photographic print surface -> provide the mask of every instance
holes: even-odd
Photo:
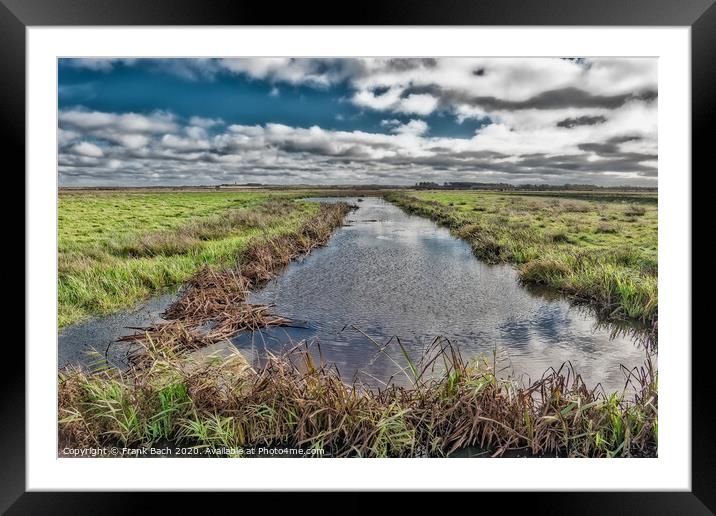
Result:
[[[288,58],[62,59],[58,61],[58,360],[59,456],[328,457],[656,457],[658,412],[657,107],[657,60],[653,58]]]

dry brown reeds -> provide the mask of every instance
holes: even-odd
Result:
[[[60,385],[60,445],[73,447],[150,446],[160,441],[203,449],[215,448],[232,449],[261,446],[319,449],[329,457],[428,457],[449,455],[466,447],[489,456],[511,455],[587,457],[654,456],[657,448],[657,378],[648,358],[643,368],[625,372],[625,381],[634,391],[632,400],[624,394],[607,395],[598,389],[589,389],[568,363],[527,386],[499,378],[486,361],[465,362],[446,339],[436,339],[424,357],[406,367],[413,383],[408,387],[391,384],[381,390],[344,382],[335,369],[317,362],[307,346],[298,346],[281,356],[272,355],[255,374],[238,374],[232,359],[190,368],[182,366],[188,359],[156,347],[146,349],[152,359],[151,366],[124,373],[111,369],[92,375],[77,370],[62,375]]]
[[[289,324],[290,320],[269,314],[269,306],[246,303],[245,299],[250,290],[258,288],[274,277],[293,260],[326,243],[335,228],[340,226],[345,215],[352,207],[344,203],[320,205],[317,215],[293,234],[265,238],[250,244],[238,258],[236,267],[218,270],[206,267],[185,285],[181,296],[162,315],[168,322],[145,328],[120,340],[127,342],[144,343],[144,346],[135,346],[129,356],[130,363],[136,366],[147,363],[146,345],[167,347],[172,346],[179,351],[190,350],[228,339],[244,330],[256,330],[263,327]]]

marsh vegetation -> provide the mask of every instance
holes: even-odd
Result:
[[[596,194],[576,196],[572,194],[535,194],[492,192],[437,192],[390,193],[385,197],[409,212],[425,216],[451,229],[454,234],[470,243],[476,257],[491,263],[507,262],[517,264],[522,281],[547,286],[593,306],[607,319],[637,319],[656,327],[658,318],[658,291],[657,202],[656,195],[644,194],[619,197],[612,193],[602,197]]]
[[[418,355],[397,340],[373,341],[375,355],[387,356],[404,382],[389,380],[380,387],[345,378],[333,364],[321,360],[320,344],[299,343],[284,352],[268,353],[260,363],[249,364],[239,351],[226,354],[201,353],[239,333],[293,322],[264,304],[249,303],[249,295],[276,277],[292,261],[325,244],[351,208],[346,203],[322,204],[301,200],[307,192],[258,192],[247,193],[83,194],[60,196],[59,283],[59,326],[124,308],[174,285],[183,285],[180,297],[164,312],[165,321],[130,334],[124,339],[132,345],[130,368],[122,370],[107,366],[92,370],[70,367],[59,374],[59,446],[153,446],[168,442],[199,447],[285,446],[324,450],[327,456],[447,456],[467,447],[479,449],[486,456],[510,453],[539,456],[602,457],[656,455],[658,436],[658,373],[649,353],[641,366],[622,368],[624,390],[605,390],[598,384],[588,384],[568,362],[526,382],[500,376],[496,357],[464,357],[457,344],[438,336]],[[385,198],[407,211],[431,218],[470,244],[473,253],[486,262],[516,264],[522,281],[541,284],[597,307],[608,318],[641,320],[657,331],[656,199],[578,198],[486,192],[395,192]]]
[[[257,238],[278,237],[292,234],[317,213],[318,205],[290,202],[286,195],[248,192],[230,193],[115,193],[96,192],[60,195],[58,214],[58,323],[61,328],[88,318],[126,308],[162,290],[185,282],[204,267],[226,265],[234,262],[238,254]]]
[[[405,370],[412,383],[410,387],[391,385],[378,390],[344,382],[334,368],[315,362],[307,350],[298,346],[283,356],[272,356],[258,371],[251,370],[240,354],[206,359],[199,363],[162,340],[146,340],[144,365],[123,373],[111,368],[92,374],[74,370],[60,375],[60,446],[147,447],[168,442],[201,448],[239,449],[248,446],[282,446],[324,450],[325,456],[382,457],[446,456],[464,447],[480,448],[486,456],[499,456],[507,451],[539,456],[600,457],[654,456],[657,450],[657,376],[648,361],[643,368],[625,371],[625,377],[637,392],[633,398],[589,388],[567,365],[526,386],[498,378],[492,365],[484,361],[463,361],[458,351],[443,339],[436,339],[423,357]],[[442,366],[440,375],[431,374],[436,365]]]

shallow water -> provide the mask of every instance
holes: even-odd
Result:
[[[593,315],[561,298],[527,289],[519,284],[516,270],[510,265],[488,265],[476,259],[468,245],[427,219],[408,215],[395,206],[380,199],[322,198],[323,202],[345,201],[358,204],[359,209],[347,215],[345,227],[337,231],[326,246],[316,250],[301,261],[292,263],[285,272],[249,297],[249,302],[274,304],[273,312],[294,319],[296,327],[267,329],[260,332],[240,334],[233,343],[254,360],[260,360],[266,350],[279,351],[303,339],[320,342],[320,354],[327,363],[334,364],[346,379],[358,378],[371,385],[386,381],[406,363],[398,346],[389,346],[386,353],[377,354],[377,346],[360,332],[381,343],[396,335],[414,361],[436,336],[445,337],[458,347],[464,358],[485,357],[491,365],[495,353],[502,376],[538,379],[548,369],[569,361],[591,387],[600,382],[607,391],[624,388],[624,375],[619,366],[633,367],[643,365],[645,351],[625,336],[611,338],[609,329],[599,325]],[[393,380],[398,383],[408,382],[404,375],[398,374]]]
[[[464,358],[485,357],[492,365],[494,353],[501,376],[536,380],[548,369],[569,361],[591,387],[599,382],[608,391],[623,389],[624,377],[619,364],[629,368],[643,365],[645,351],[626,336],[610,337],[610,328],[599,325],[590,312],[572,305],[559,296],[520,286],[515,268],[508,265],[488,265],[476,259],[468,245],[427,219],[408,215],[393,205],[376,198],[320,198],[319,202],[351,202],[360,207],[346,217],[346,225],[335,233],[326,246],[315,250],[302,261],[293,262],[282,274],[248,297],[250,302],[273,304],[272,312],[295,320],[294,327],[274,328],[238,335],[234,343],[250,360],[261,361],[266,350],[280,351],[304,339],[319,343],[322,360],[336,366],[346,380],[356,378],[375,387],[392,377],[394,382],[406,384],[408,379],[398,371],[407,363],[395,343],[378,355],[376,346],[363,332],[380,344],[397,335],[412,359],[417,359],[436,336],[446,337],[458,348]],[[131,329],[162,321],[160,314],[177,296],[170,292],[129,310],[63,329],[58,336],[58,368],[73,364],[90,365],[98,359],[87,353],[94,349],[116,366],[125,368],[128,345],[115,339],[135,332]],[[318,345],[311,348],[318,358]]]
[[[144,327],[163,321],[161,314],[177,297],[177,293],[167,293],[140,304],[132,309],[116,313],[108,316],[97,318],[65,328],[58,333],[58,370],[71,365],[91,366],[100,365],[105,361],[116,367],[125,368],[127,364],[127,355],[130,345],[123,342],[117,342],[118,338],[135,333],[132,328]]]

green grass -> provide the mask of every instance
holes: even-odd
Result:
[[[570,193],[533,194],[497,192],[434,191],[391,192],[385,197],[409,212],[428,217],[450,228],[453,233],[469,242],[478,257],[492,263],[507,262],[517,264],[523,281],[547,285],[578,299],[591,302],[605,317],[619,319],[638,319],[655,325],[658,315],[657,194],[623,195],[590,193],[589,195]]]
[[[647,357],[644,367],[627,373],[635,392],[607,395],[587,388],[573,372],[557,371],[528,386],[499,378],[486,360],[465,362],[449,344],[437,338],[424,357],[414,362],[401,345],[398,350],[410,365],[405,370],[412,387],[389,386],[377,391],[346,383],[335,371],[314,362],[311,355],[300,350],[290,357],[272,357],[254,373],[239,353],[226,361],[215,356],[203,361],[177,344],[170,333],[148,333],[147,360],[124,372],[108,367],[97,371],[67,370],[59,374],[59,447],[153,446],[168,442],[193,447],[284,446],[324,450],[330,456],[444,456],[469,446],[497,455],[511,451],[535,455],[583,457],[655,456],[658,427],[658,375]],[[59,292],[59,326],[124,308],[167,287],[184,282],[206,267],[232,266],[240,257],[266,257],[267,241],[279,242],[290,236],[304,242],[301,230],[325,219],[317,204],[288,201],[304,193],[190,193],[132,194],[124,192],[60,195]],[[600,305],[615,316],[657,321],[656,199],[573,198],[479,192],[392,192],[385,197],[406,209],[444,224],[470,243],[477,256],[491,262],[516,262],[523,280],[545,284]],[[426,373],[435,363],[443,363],[444,374],[436,378]]]
[[[152,355],[149,367],[123,372],[110,368],[93,374],[76,369],[59,374],[59,448],[151,447],[162,443],[201,449],[273,446],[322,450],[330,457],[410,457],[445,456],[466,447],[478,448],[488,455],[510,452],[541,456],[599,457],[655,456],[657,452],[658,377],[648,358],[643,368],[624,372],[634,390],[609,395],[587,388],[567,365],[528,386],[499,378],[486,360],[463,361],[458,351],[437,338],[424,356],[411,363],[410,387],[387,386],[379,391],[344,382],[335,369],[316,362],[304,348],[294,350],[287,356],[269,356],[263,366],[253,372],[239,353],[225,359],[197,361],[193,354],[177,354],[170,343],[157,342],[146,351]],[[431,372],[436,363],[444,365],[443,375],[436,377]],[[381,352],[392,352],[386,345]]]
[[[80,250],[124,236],[150,231],[171,230],[194,218],[209,216],[227,210],[255,206],[268,199],[270,195],[252,192],[162,193],[95,192],[89,193],[64,193],[59,196],[58,217],[58,247],[61,252],[65,251]]]
[[[123,193],[76,193],[60,195],[58,215],[58,326],[63,327],[93,316],[106,314],[128,307],[165,289],[183,283],[204,266],[218,266],[231,263],[248,244],[257,239],[288,234],[298,229],[316,213],[317,205],[312,203],[296,203],[287,199],[298,194],[237,192],[137,194]]]
[[[203,266],[227,264],[254,239],[291,233],[308,220],[316,210],[314,205],[292,203],[291,210],[264,209],[268,202],[308,195],[308,191],[297,191],[136,193],[132,192],[81,192],[60,194],[58,216],[58,323],[60,327],[126,308],[158,292],[186,281]],[[657,289],[657,196],[649,193],[587,192],[519,192],[420,191],[387,193],[386,197],[405,209],[450,227],[456,235],[470,242],[477,256],[489,262],[510,262],[518,265],[523,281],[543,284],[596,305],[607,317],[639,319],[655,324],[658,312]]]

